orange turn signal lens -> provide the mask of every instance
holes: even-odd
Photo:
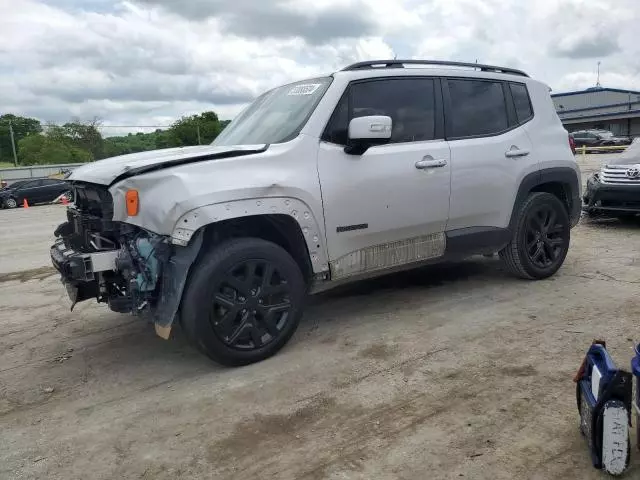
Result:
[[[128,216],[136,216],[139,211],[139,198],[137,190],[128,190],[125,195],[126,203],[126,208]]]

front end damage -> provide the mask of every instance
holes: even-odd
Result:
[[[198,252],[202,239],[197,235],[187,247],[176,247],[170,244],[169,237],[156,234],[131,224],[113,221],[113,201],[107,188],[99,185],[76,183],[74,191],[74,204],[67,209],[67,220],[55,230],[56,241],[51,248],[52,263],[60,273],[72,303],[72,308],[78,302],[93,298],[100,302],[107,303],[110,309],[116,312],[145,316],[152,320],[159,335],[164,338],[168,338],[173,323],[177,316],[182,293],[190,266]]]

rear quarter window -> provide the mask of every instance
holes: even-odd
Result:
[[[510,83],[510,89],[514,104],[519,125],[525,123],[533,117],[533,110],[527,88],[525,84],[514,83]]]

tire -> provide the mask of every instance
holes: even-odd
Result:
[[[199,350],[218,363],[229,366],[245,365],[263,360],[275,354],[287,343],[297,328],[303,311],[306,289],[304,278],[295,260],[281,247],[271,242],[255,238],[238,238],[226,241],[214,247],[200,258],[191,274],[183,297],[181,309],[181,322],[186,334]]]
[[[73,195],[72,191],[69,191],[70,190],[63,192],[61,196],[67,197],[66,198],[68,202],[73,202]]]
[[[535,192],[530,194],[520,207],[517,214],[514,233],[510,243],[499,254],[501,259],[509,271],[520,278],[533,280],[542,279],[552,276],[562,266],[568,251],[570,240],[570,221],[566,207],[556,196],[543,192]]]
[[[13,197],[9,197],[4,200],[4,206],[7,208],[16,208],[18,205],[17,200]]]

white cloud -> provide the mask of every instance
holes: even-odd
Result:
[[[340,69],[348,63],[366,59],[399,57],[447,59],[501,64],[521,68],[552,86],[555,91],[584,88],[595,84],[595,61],[602,60],[602,84],[622,88],[640,88],[640,47],[634,38],[640,15],[635,0],[541,0],[535,3],[514,0],[285,0],[262,1],[254,0],[119,0],[21,0],[19,9],[14,1],[0,0],[0,108],[5,112],[35,116],[44,121],[66,121],[73,115],[87,120],[99,116],[106,125],[166,125],[179,116],[213,108],[221,118],[231,118],[251,98],[278,84]]]

